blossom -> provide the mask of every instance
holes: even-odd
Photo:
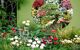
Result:
[[[37,41],[40,39],[36,38],[34,39]]]
[[[33,44],[30,46],[33,48],[37,47]]]
[[[36,44],[36,41],[35,41],[31,44]]]
[[[22,44],[22,41],[20,41],[20,44]]]
[[[52,42],[52,40],[47,40],[50,42]]]
[[[58,31],[54,30],[51,30],[51,32],[56,33]]]
[[[15,39],[14,38],[10,38],[11,41]]]
[[[75,35],[76,39],[78,36],[79,35]]]
[[[67,43],[72,43],[72,41],[71,40],[67,40]]]
[[[19,46],[21,44],[17,43],[16,46]]]
[[[18,39],[18,36],[15,36],[14,39]]]
[[[30,44],[30,43],[26,45],[28,46],[32,45]]]
[[[16,44],[18,41],[19,40],[15,40]]]
[[[44,0],[35,0],[32,6],[33,7],[35,8],[40,7],[44,4]]]
[[[16,30],[13,30],[14,33],[16,33]]]
[[[39,10],[37,13],[37,17],[45,16],[46,15],[46,11],[44,10]]]
[[[27,23],[24,25],[28,26],[31,24]]]
[[[59,39],[56,37],[54,37],[53,40],[55,40],[55,41]]]
[[[37,43],[40,44],[42,42],[38,40]]]
[[[46,45],[42,43],[41,46],[45,46]]]
[[[44,41],[43,40],[43,44],[46,44],[48,42]]]
[[[25,24],[26,22],[27,21],[23,21],[22,24]]]
[[[30,20],[27,20],[27,23],[30,23]]]
[[[39,47],[38,43],[37,45],[36,43],[36,47]]]
[[[57,45],[58,43],[59,42],[54,42],[54,45]]]
[[[66,7],[64,8],[69,9],[71,8],[71,5],[70,0],[62,0],[61,3],[62,7]]]
[[[33,41],[30,39],[27,41],[30,43]]]
[[[53,39],[53,36],[50,36],[47,38],[52,39]]]
[[[69,13],[72,17],[73,13],[73,9],[72,8],[66,11]]]
[[[13,30],[11,31],[15,30],[14,26],[11,30]]]
[[[44,49],[44,47],[42,46],[40,46],[40,49]]]
[[[11,42],[12,45],[16,45],[16,42],[12,41],[14,42]]]

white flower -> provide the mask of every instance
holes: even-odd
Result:
[[[28,26],[31,24],[27,23],[24,25]]]
[[[18,41],[19,40],[15,40],[16,44]]]
[[[77,40],[80,40],[79,36],[78,38],[77,36]]]
[[[14,38],[10,38],[11,41],[15,39]]]
[[[41,46],[45,47],[44,46],[46,45],[42,43]]]
[[[40,46],[40,49],[44,49],[44,46]]]
[[[72,43],[72,41],[71,40],[67,40],[67,43]]]
[[[28,21],[27,19],[27,23],[30,23],[29,19]]]
[[[34,39],[37,41],[40,39],[36,38]]]
[[[31,44],[36,44],[36,41],[35,41]]]
[[[39,47],[38,43],[37,45],[36,43],[36,47]]]
[[[18,46],[19,46],[19,43],[15,44]]]
[[[31,43],[33,41],[30,39],[27,41]]]
[[[78,37],[78,35],[75,35],[75,37]]]
[[[27,44],[27,46],[30,46],[32,44]]]
[[[40,44],[42,42],[38,40],[37,43]]]
[[[72,8],[68,10],[67,10],[69,14],[73,15],[73,9]]]
[[[12,45],[16,45],[16,42],[11,42]]]
[[[64,41],[60,41],[64,44],[66,42]]]
[[[23,41],[20,41],[20,45],[22,42]]]
[[[15,36],[14,39],[18,39],[18,36]]]
[[[22,24],[25,24],[26,22],[27,21],[23,21]]]
[[[67,40],[68,39],[64,39],[65,43]]]
[[[33,48],[37,47],[33,44],[30,46]]]

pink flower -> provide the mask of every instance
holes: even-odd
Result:
[[[62,7],[64,7],[70,9],[71,7],[71,5],[70,0],[62,0],[61,3]]]
[[[16,29],[14,27],[10,29],[12,30],[12,31]]]
[[[51,32],[56,33],[58,31],[54,30],[51,30]]]
[[[57,42],[52,43],[55,45],[56,45],[59,43]]]
[[[37,17],[45,16],[46,15],[46,11],[44,10],[39,10],[37,14]]]

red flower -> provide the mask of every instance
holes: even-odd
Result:
[[[45,42],[43,42],[41,43],[46,44],[46,41],[43,41]]]
[[[51,30],[51,32],[56,33],[58,31],[54,30]]]
[[[33,4],[33,6],[34,8],[39,7],[40,7],[44,4],[44,0],[35,0]]]
[[[59,39],[56,37],[54,37],[53,40],[55,40],[55,41]]]
[[[13,30],[11,31],[15,30],[14,26],[11,30]]]
[[[57,42],[52,43],[55,45],[56,45],[59,43]]]

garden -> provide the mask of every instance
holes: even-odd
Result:
[[[1,0],[0,3],[0,50],[80,50],[80,28],[72,27],[68,29],[65,28],[70,24],[72,19],[73,19],[73,14],[74,16],[73,10],[74,10],[72,5],[70,1],[71,0],[35,0],[33,1],[31,9],[30,8],[31,12],[30,12],[31,14],[31,18],[33,19],[29,20],[31,19],[25,19],[27,20],[22,19],[22,23],[21,21],[19,26],[19,23],[17,26],[17,20],[18,22],[17,15],[17,11],[20,11],[21,9],[22,4],[24,4],[24,1],[22,0]]]

